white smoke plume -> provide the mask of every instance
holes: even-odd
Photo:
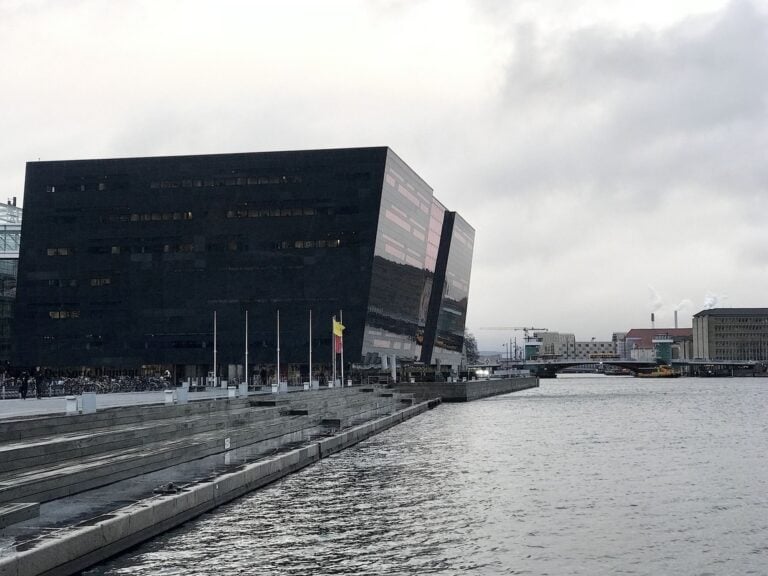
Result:
[[[711,292],[707,292],[704,299],[704,309],[711,309],[719,307],[722,307],[727,299],[727,295],[718,295]]]
[[[674,308],[674,311],[682,311],[693,307],[694,303],[689,299],[685,298]]]
[[[660,295],[652,286],[648,285],[649,293],[649,305],[652,312],[657,312],[663,305],[663,300]]]

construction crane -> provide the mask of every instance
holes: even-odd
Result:
[[[522,331],[524,334],[524,341],[527,343],[534,339],[534,336],[529,336],[529,332],[539,331],[544,332],[548,331],[548,328],[525,327],[481,327],[480,330],[518,331]],[[511,362],[512,358],[512,341],[504,345],[509,347],[507,349],[508,358]],[[517,339],[515,338],[514,348],[515,352],[515,360],[517,357]]]
[[[545,332],[549,330],[547,328],[525,327],[481,327],[480,330],[490,330],[513,331],[523,331],[526,341],[529,337],[529,332],[538,331]]]

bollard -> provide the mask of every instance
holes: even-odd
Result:
[[[237,395],[236,390],[237,392],[237,388],[233,386],[228,386],[227,389],[228,394],[227,395],[228,398],[235,398]]]
[[[170,389],[166,389],[164,392],[164,401],[166,405],[172,405],[174,402],[174,391]]]
[[[77,396],[66,396],[66,414],[69,415],[75,414],[78,412],[77,401]]]
[[[87,414],[96,412],[96,392],[83,392],[81,397],[82,413]]]
[[[352,385],[352,381],[353,380],[349,379],[347,381],[347,387],[351,387]]]
[[[238,396],[243,397],[247,397],[248,395],[248,386],[247,382],[243,382],[239,384],[238,389]]]
[[[310,383],[308,382],[303,382],[303,389],[304,391],[308,391],[310,388]]]
[[[188,404],[189,391],[188,387],[181,387],[176,390],[177,396],[177,404]]]

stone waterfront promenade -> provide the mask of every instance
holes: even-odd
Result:
[[[0,576],[71,575],[217,506],[308,465],[440,404],[439,397],[422,401],[413,394],[386,388],[354,387],[223,398],[220,392],[191,393],[187,404],[166,404],[164,392],[99,395],[96,412],[66,415],[63,398],[0,401]]]

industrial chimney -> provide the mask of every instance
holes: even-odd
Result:
[[[674,312],[674,328],[677,329],[678,327],[678,312],[676,309]]]
[[[655,327],[655,317],[654,313],[651,313],[651,319],[652,329],[656,328]]]

